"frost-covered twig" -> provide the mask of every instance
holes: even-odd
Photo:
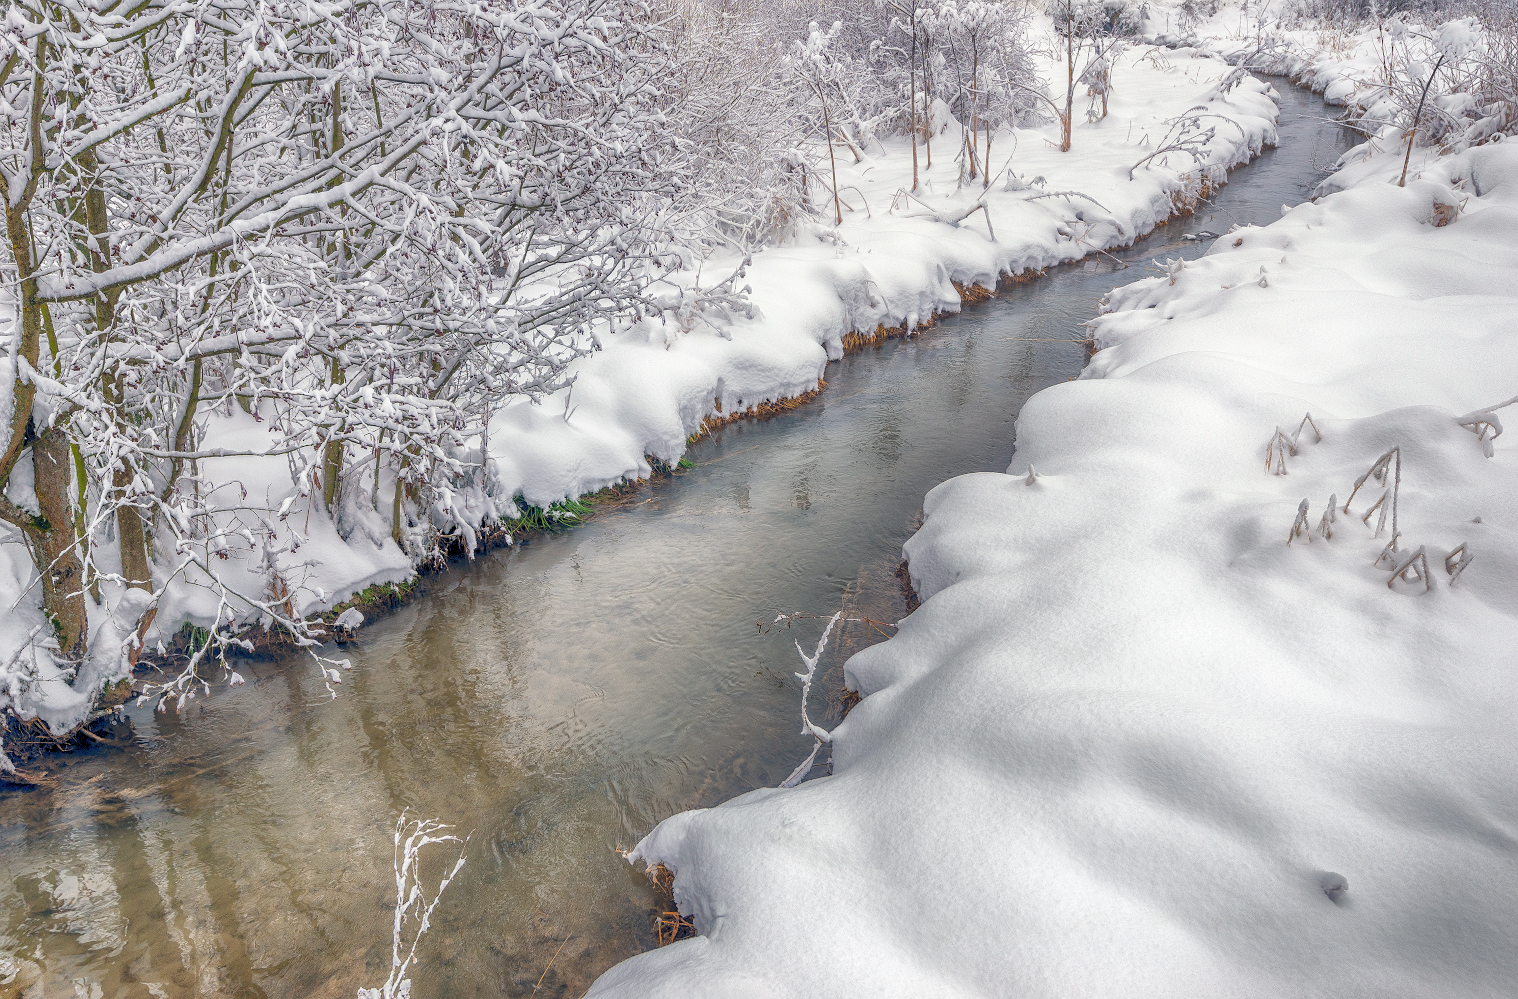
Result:
[[[1265,466],[1267,471],[1277,475],[1283,475],[1287,474],[1285,459],[1288,454],[1296,455],[1295,443],[1277,427],[1268,444]]]
[[[1347,516],[1350,505],[1361,487],[1370,479],[1388,486],[1380,498],[1366,512],[1361,519],[1367,526],[1370,515],[1379,509],[1381,513],[1374,535],[1379,537],[1386,524],[1388,500],[1389,496],[1392,530],[1391,551],[1396,551],[1396,543],[1399,535],[1398,518],[1398,497],[1400,485],[1400,447],[1394,447],[1377,459],[1370,469],[1356,480],[1351,493],[1342,509]]]
[[[1128,179],[1132,180],[1137,169],[1149,163],[1154,159],[1172,153],[1187,154],[1197,165],[1207,160],[1207,147],[1216,135],[1216,125],[1203,126],[1202,119],[1210,117],[1232,122],[1222,116],[1196,113],[1199,109],[1193,110],[1168,122],[1168,131],[1155,150],[1134,164],[1129,170]]]
[[[1310,526],[1308,519],[1309,501],[1305,498],[1300,502],[1297,514],[1288,537],[1288,546],[1298,537],[1304,536],[1311,542]]]
[[[391,968],[386,981],[378,988],[358,988],[358,999],[408,999],[412,983],[405,973],[415,965],[418,944],[430,927],[430,918],[447,887],[465,864],[468,838],[461,839],[451,832],[452,827],[431,819],[407,822],[404,811],[397,821],[393,838],[396,903],[393,920]],[[420,854],[425,847],[440,843],[460,843],[460,854],[450,870],[439,882],[433,896],[428,899],[419,870]]]
[[[1308,411],[1300,423],[1295,433],[1289,436],[1278,427],[1268,444],[1265,466],[1267,471],[1279,475],[1287,474],[1285,459],[1287,455],[1296,456],[1302,431],[1310,425],[1315,435],[1315,443],[1322,441],[1322,435]]]
[[[801,700],[802,734],[811,734],[815,740],[813,748],[807,757],[779,787],[786,788],[794,787],[809,773],[823,744],[831,742],[832,734],[811,721],[807,709],[807,700],[816,667],[833,628],[843,616],[841,610],[832,616],[811,657],[807,657],[797,641],[796,648],[807,668],[806,672],[794,674],[803,681]]]
[[[1432,588],[1432,579],[1428,570],[1425,547],[1421,546],[1395,563],[1392,568],[1392,575],[1387,584],[1389,588],[1399,579],[1407,581],[1410,573],[1414,579],[1422,581],[1425,585],[1425,592],[1429,592]]]
[[[1333,534],[1332,525],[1337,522],[1336,494],[1332,494],[1317,529],[1318,534],[1326,540],[1330,540]]]
[[[1518,403],[1518,396],[1500,403],[1481,409],[1457,418],[1457,424],[1472,431],[1481,443],[1487,457],[1493,457],[1494,453],[1493,441],[1503,432],[1502,424],[1495,411]],[[1490,436],[1486,435],[1490,429]]]
[[[1449,583],[1452,588],[1460,576],[1474,559],[1474,552],[1469,542],[1463,542],[1446,556],[1444,562],[1446,570],[1450,577]]]

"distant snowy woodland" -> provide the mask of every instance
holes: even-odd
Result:
[[[6,353],[0,360],[0,718],[70,731],[147,655],[160,666],[133,689],[171,711],[215,683],[239,683],[232,651],[283,630],[338,684],[328,629],[363,623],[350,598],[532,524],[574,518],[579,496],[678,462],[690,436],[749,409],[818,390],[828,360],[883,330],[912,330],[962,306],[961,291],[1128,244],[1200,199],[1276,138],[1273,89],[1248,71],[1288,75],[1340,105],[1363,139],[1307,203],[1272,224],[1225,233],[1204,257],[1112,292],[1091,327],[1099,350],[1080,379],[1037,394],[1020,414],[1015,468],[951,480],[926,497],[926,523],[905,552],[923,606],[846,669],[863,702],[831,733],[806,723],[833,760],[832,776],[667,818],[632,853],[675,872],[674,897],[701,935],[630,960],[600,979],[596,995],[1502,995],[1518,980],[1518,662],[1518,468],[1501,420],[1518,391],[1518,123],[1518,14],[1510,0],[1469,0],[1396,10],[1358,0],[711,3],[633,0],[13,2],[0,32]]]

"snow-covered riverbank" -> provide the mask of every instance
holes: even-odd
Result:
[[[594,995],[1261,995],[1502,995],[1518,974],[1507,928],[1518,922],[1518,746],[1512,650],[1518,638],[1518,449],[1496,431],[1506,410],[1475,414],[1518,393],[1518,147],[1498,142],[1423,163],[1419,179],[1397,188],[1401,156],[1371,151],[1329,187],[1350,188],[1220,239],[1202,261],[1114,292],[1094,329],[1100,349],[1082,379],[1041,392],[1023,408],[1012,469],[952,479],[927,496],[927,523],[906,549],[922,604],[894,638],[851,659],[847,679],[866,699],[833,731],[833,776],[668,818],[634,852],[676,870],[675,898],[703,935],[628,961],[601,978]]]
[[[603,350],[582,362],[572,391],[543,406],[523,402],[506,409],[491,426],[491,446],[505,489],[538,506],[650,473],[647,455],[673,463],[705,419],[812,391],[851,333],[872,334],[878,326],[911,328],[962,307],[955,285],[993,288],[1001,277],[1039,270],[1133,241],[1222,181],[1228,168],[1246,162],[1274,140],[1275,109],[1265,82],[1228,80],[1227,64],[1200,51],[1174,55],[1146,46],[1125,51],[1115,68],[1115,92],[1107,119],[1077,126],[1071,153],[1057,151],[1058,126],[1001,131],[993,144],[994,182],[958,187],[959,125],[947,124],[933,143],[933,168],[920,148],[921,190],[913,196],[911,152],[906,140],[892,140],[857,164],[843,147],[836,151],[845,222],[756,255],[746,274],[757,317],[684,333],[658,322],[609,335]],[[1129,171],[1161,146],[1172,121],[1194,110],[1205,116],[1189,136],[1200,139],[1197,158],[1177,150]],[[688,278],[708,287],[731,275],[741,259],[716,259]],[[1061,66],[1040,66],[1045,78],[1058,78]]]
[[[1125,52],[1116,68],[1108,118],[1076,126],[1072,153],[1057,152],[1058,126],[1001,131],[993,145],[994,183],[958,186],[959,126],[945,118],[932,165],[921,149],[922,189],[911,197],[911,152],[902,140],[869,151],[859,164],[837,149],[845,222],[755,255],[746,277],[756,316],[683,330],[655,321],[603,335],[604,349],[578,363],[575,385],[538,406],[522,400],[494,416],[488,444],[499,478],[494,501],[460,493],[453,498],[459,520],[476,521],[514,512],[509,497],[539,507],[650,473],[649,456],[673,464],[706,419],[812,391],[850,333],[870,335],[880,326],[909,328],[962,305],[956,284],[994,286],[1000,276],[1038,270],[1133,241],[1274,141],[1275,106],[1264,82],[1231,78],[1223,60],[1200,52],[1169,56],[1146,47]],[[258,594],[279,583],[297,614],[335,607],[369,585],[402,581],[415,574],[411,559],[391,539],[385,512],[394,484],[388,476],[349,505],[342,531],[309,487],[292,484],[284,455],[264,459],[214,458],[203,463],[212,502],[250,538],[248,550],[228,548],[212,566],[238,592]],[[42,717],[61,730],[83,718],[114,660],[104,657],[73,678],[39,656],[16,657],[32,635],[46,632],[31,560],[19,542],[0,546],[0,708]],[[165,588],[146,640],[150,648],[190,623],[202,628],[237,612],[188,572],[158,581]],[[135,621],[142,596],[106,584],[100,604],[91,604],[92,647],[117,647],[118,618]],[[231,407],[209,418],[207,441],[236,452],[268,446],[267,425]],[[1177,118],[1197,109],[1208,116],[1187,133],[1189,149],[1152,158]],[[686,278],[707,288],[730,275],[742,261],[712,259]],[[177,570],[165,561],[154,572],[169,577]],[[107,571],[113,556],[107,544],[100,555]],[[20,503],[28,486],[13,480]],[[1052,78],[1059,66],[1041,67]]]

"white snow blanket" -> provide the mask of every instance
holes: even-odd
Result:
[[[892,640],[853,657],[846,677],[865,698],[833,732],[833,775],[665,819],[633,853],[676,870],[675,899],[702,935],[631,959],[602,976],[592,996],[1190,996],[1512,996],[1518,976],[1518,441],[1496,431],[1518,386],[1518,147],[1504,142],[1435,161],[1404,189],[1394,185],[1401,157],[1380,157],[1382,171],[1262,228],[1237,229],[1180,272],[1117,289],[1095,329],[1101,348],[1081,379],[1040,392],[1022,409],[1012,469],[951,479],[928,494],[925,526],[905,547],[922,604]],[[1388,451],[1385,479],[1354,484]]]

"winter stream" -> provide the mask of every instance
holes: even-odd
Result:
[[[790,610],[896,620],[907,612],[898,566],[927,490],[957,473],[1008,468],[1017,411],[1031,393],[1077,374],[1085,360],[1081,326],[1110,287],[1149,275],[1152,257],[1199,255],[1208,243],[1185,235],[1270,219],[1302,200],[1347,144],[1319,100],[1282,82],[1281,146],[1237,172],[1211,205],[1154,233],[1135,249],[1059,270],[905,340],[893,340],[829,366],[823,397],[775,420],[731,426],[693,448],[695,468],[647,485],[578,528],[459,566],[426,582],[426,595],[367,628],[349,651],[355,665],[333,701],[308,663],[266,661],[239,667],[250,683],[195,701],[183,716],[134,709],[136,745],[53,760],[58,789],[0,793],[0,996],[348,997],[387,976],[394,896],[390,836],[398,812],[438,817],[471,834],[467,863],[434,918],[413,996],[578,996],[612,963],[656,944],[651,921],[659,901],[647,878],[618,856],[665,816],[783,781],[812,745],[799,731],[796,637],[811,648],[820,620],[766,633],[756,626]],[[844,658],[881,636],[856,624],[826,651],[812,714],[837,719]]]

